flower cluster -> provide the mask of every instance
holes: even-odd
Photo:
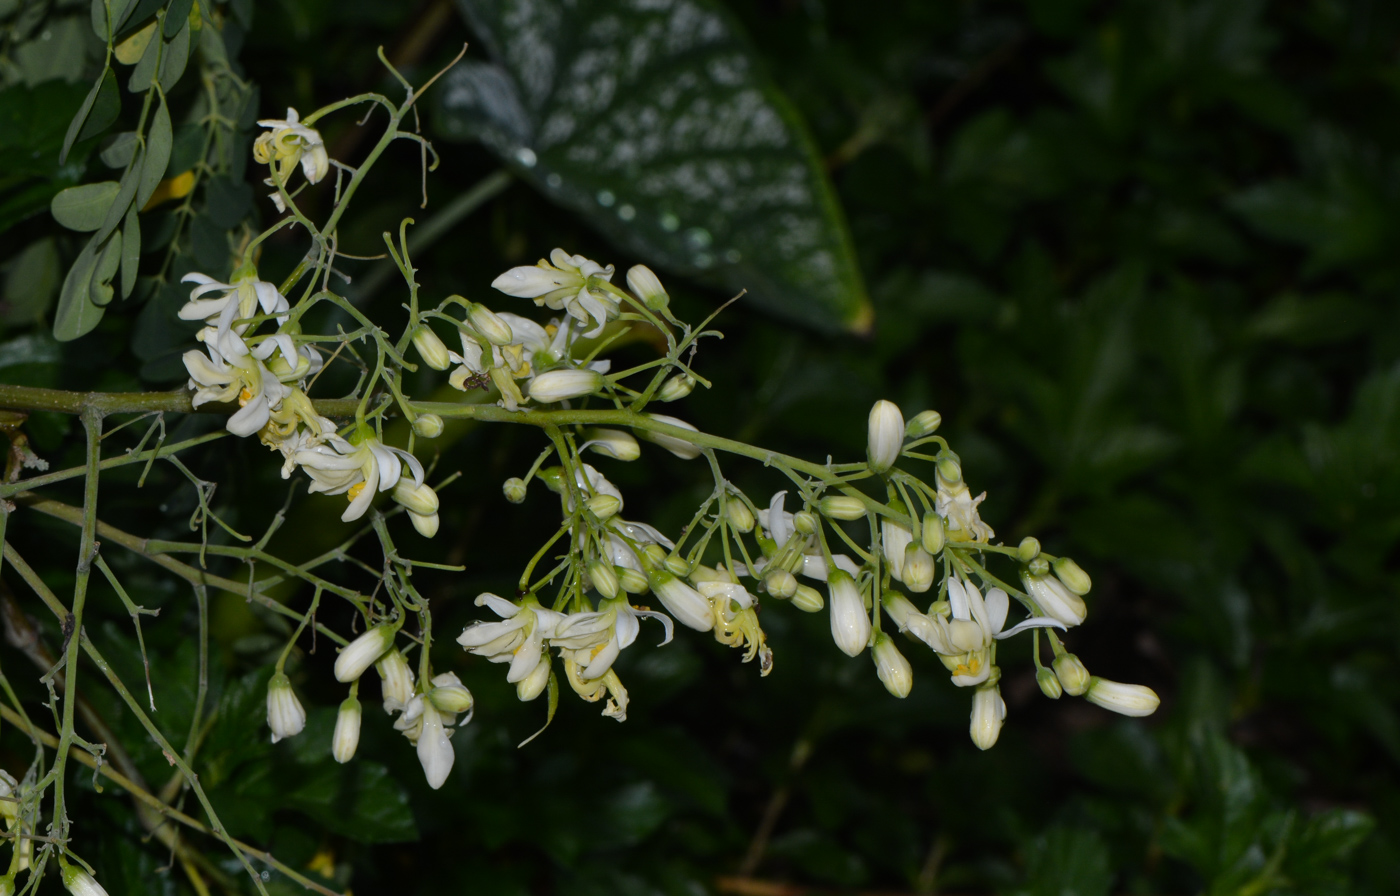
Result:
[[[307,182],[315,184],[325,177],[329,170],[330,161],[319,131],[300,123],[299,115],[294,108],[288,108],[286,119],[268,119],[258,121],[259,126],[270,130],[258,137],[253,146],[254,159],[260,164],[270,165],[275,171],[275,178],[269,177],[264,181],[267,186],[287,185],[295,168],[299,163]],[[281,191],[276,191],[270,197],[280,212],[286,210]]]

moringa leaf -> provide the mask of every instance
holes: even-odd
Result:
[[[104,181],[66,188],[53,197],[50,207],[52,215],[59,224],[71,230],[85,232],[99,230],[120,191],[120,184],[115,181]]]
[[[146,149],[142,159],[140,180],[136,195],[135,207],[139,209],[144,208],[164,176],[170,158],[173,140],[173,133],[169,111],[163,94],[158,97],[158,104],[147,136]]]
[[[89,290],[97,260],[98,243],[95,238],[90,240],[75,260],[63,283],[54,317],[53,332],[55,339],[61,342],[71,341],[91,331],[102,318],[105,309],[93,303],[89,297]]]
[[[803,123],[760,69],[755,55],[715,0],[593,0],[568,5],[540,0],[458,0],[458,7],[495,61],[460,65],[447,75],[438,106],[438,128],[447,137],[481,140],[551,199],[579,212],[625,250],[676,273],[699,277],[729,290],[748,289],[751,299],[775,312],[826,329],[868,330],[872,314],[843,216]]]

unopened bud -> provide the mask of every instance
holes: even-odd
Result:
[[[818,520],[815,514],[808,511],[800,511],[797,513],[793,514],[792,521],[794,529],[799,533],[805,535],[812,535],[818,530]]]
[[[691,442],[683,438],[671,435],[641,430],[637,430],[638,436],[648,440],[664,448],[676,456],[685,459],[693,459],[701,455],[701,449]],[[694,426],[680,419],[665,415],[653,414],[646,415],[658,422],[689,431],[697,431]]]
[[[654,311],[659,311],[665,309],[669,302],[669,298],[659,279],[653,271],[644,265],[635,265],[628,271],[626,279],[629,287],[635,296],[641,300],[648,308]]]
[[[874,404],[868,418],[868,435],[867,452],[869,469],[877,473],[883,473],[889,470],[898,459],[903,445],[905,425],[900,409],[892,401],[880,400]]]
[[[611,599],[617,596],[619,585],[619,581],[612,565],[604,560],[593,560],[588,564],[587,571],[593,586],[603,597]]]
[[[813,613],[821,611],[825,607],[825,602],[821,593],[814,588],[799,583],[791,599],[791,605],[802,612]]]
[[[674,575],[682,577],[689,576],[692,572],[692,565],[685,558],[678,554],[673,553],[666,556],[662,562],[667,570],[668,570]]]
[[[517,477],[513,477],[506,480],[503,485],[503,491],[504,495],[509,502],[513,504],[521,504],[525,499],[527,491],[527,485],[523,480]]]
[[[439,437],[445,428],[443,418],[435,414],[419,414],[413,421],[412,428],[415,434],[421,438],[432,439]]]
[[[72,896],[109,896],[104,888],[86,871],[78,865],[70,864],[64,864],[61,871],[61,877],[63,884]]]
[[[417,483],[412,478],[401,477],[396,484],[392,492],[392,499],[414,513],[428,515],[436,513],[439,508],[439,500],[435,491],[429,486],[423,483]]]
[[[1036,679],[1043,694],[1051,699],[1059,699],[1063,692],[1063,688],[1055,672],[1051,668],[1041,667],[1037,670]]]
[[[1079,696],[1084,694],[1090,685],[1090,674],[1080,659],[1074,654],[1066,653],[1055,657],[1052,663],[1054,672],[1065,692],[1073,696]]]
[[[646,576],[639,571],[628,567],[619,567],[617,570],[619,586],[626,592],[630,594],[644,594],[650,589]]]
[[[1091,589],[1092,583],[1090,577],[1074,560],[1066,557],[1060,557],[1051,563],[1058,579],[1072,592],[1078,595],[1086,595]]]
[[[941,414],[933,410],[926,410],[919,413],[907,422],[905,429],[906,436],[911,439],[918,439],[933,434],[941,424]]]
[[[1027,563],[1027,571],[1033,576],[1041,577],[1047,575],[1050,570],[1049,562],[1042,557],[1037,557]]]
[[[1101,707],[1127,716],[1141,717],[1153,714],[1160,704],[1160,699],[1154,691],[1146,686],[1122,683],[1093,676],[1085,695],[1086,699]]]
[[[876,667],[878,677],[892,695],[898,698],[907,698],[912,686],[912,670],[908,661],[897,648],[887,634],[882,632],[876,636],[872,652],[872,658]]]
[[[344,764],[352,759],[357,749],[360,733],[362,711],[360,702],[352,695],[346,699],[340,706],[333,734],[332,749],[333,758],[339,763]]]
[[[380,660],[393,644],[397,629],[396,625],[386,623],[371,628],[342,648],[334,664],[334,675],[339,682],[346,683],[359,679],[369,668]]]
[[[644,561],[644,566],[649,569],[664,563],[670,565],[667,552],[661,545],[653,543],[648,543],[642,549],[640,553]],[[685,573],[680,574],[688,574],[688,565]]]
[[[920,546],[910,544],[905,551],[902,568],[902,580],[912,592],[921,593],[928,591],[933,581],[935,572],[935,564],[932,556]]]
[[[440,516],[436,513],[425,515],[409,511],[409,518],[416,531],[425,538],[433,538],[437,533],[440,526]]]
[[[1043,576],[1035,576],[1023,574],[1022,581],[1026,591],[1039,607],[1042,614],[1056,619],[1066,627],[1072,627],[1083,622],[1087,614],[1087,609],[1084,599],[1066,588],[1057,577]]]
[[[866,514],[865,504],[859,499],[851,496],[839,495],[822,498],[817,505],[819,511],[828,518],[839,520],[856,520],[864,518]]]
[[[781,569],[776,569],[768,571],[764,578],[764,586],[768,593],[777,599],[791,599],[797,592],[799,585],[795,577],[791,572]]]
[[[617,515],[622,505],[616,496],[605,494],[596,494],[585,503],[589,510],[598,520],[605,520]]]
[[[934,511],[928,511],[923,518],[921,526],[921,542],[924,550],[933,556],[937,556],[941,551],[945,542],[945,532],[942,518]]]
[[[684,398],[690,394],[696,384],[696,380],[688,374],[680,374],[667,379],[658,390],[656,394],[656,400],[663,402],[673,402]]]
[[[469,306],[468,313],[468,319],[473,327],[485,338],[494,345],[501,346],[508,345],[515,341],[513,333],[509,325],[500,317],[480,303],[474,303]]]
[[[455,674],[450,672],[437,675],[432,680],[434,686],[428,691],[427,698],[438,711],[451,714],[458,714],[471,710],[474,704],[474,699],[469,690],[463,685]]]
[[[830,598],[830,626],[834,643],[849,656],[856,656],[866,648],[870,639],[872,625],[864,601],[855,581],[850,574],[838,569],[829,572],[828,579]]]
[[[451,364],[451,359],[449,351],[441,340],[427,325],[423,323],[414,333],[412,341],[420,356],[429,367],[438,370],[446,370]]]
[[[954,454],[944,453],[940,457],[936,465],[936,472],[939,478],[951,485],[962,481],[961,465]]]
[[[603,388],[604,378],[596,371],[585,369],[560,369],[543,372],[530,380],[529,395],[532,400],[542,404],[547,404],[590,395]]]
[[[700,631],[708,631],[714,627],[714,616],[709,601],[693,588],[664,569],[650,571],[648,578],[653,592],[668,612],[678,621],[687,626]]]
[[[752,531],[755,523],[754,515],[744,503],[737,499],[731,499],[726,502],[726,511],[730,526],[739,532],[746,533]]]
[[[986,750],[992,747],[997,741],[1006,713],[1005,704],[1000,695],[999,690],[995,685],[982,685],[974,692],[970,726],[971,739],[979,749]]]
[[[543,693],[548,684],[550,675],[550,660],[546,652],[536,666],[524,679],[517,683],[517,696],[520,701],[527,702],[534,700]]]
[[[894,622],[900,631],[904,631],[908,626],[910,618],[919,613],[917,607],[907,598],[899,592],[892,590],[885,590],[881,596],[881,603],[885,611]]]
[[[1027,536],[1020,543],[1017,549],[1017,559],[1024,564],[1028,564],[1040,554],[1041,546],[1038,540],[1033,537]]]
[[[602,455],[623,461],[632,461],[640,457],[640,448],[635,438],[628,433],[612,429],[597,429],[588,431],[584,447]]]

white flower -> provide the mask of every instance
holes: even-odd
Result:
[[[890,469],[898,459],[902,448],[905,432],[905,424],[899,408],[894,403],[884,400],[875,402],[869,415],[868,424],[868,463],[871,470],[877,473],[883,473]]]
[[[637,436],[659,445],[682,459],[693,459],[700,456],[702,449],[684,438],[645,430],[637,430]],[[694,426],[677,418],[665,415],[655,414],[645,414],[656,421],[686,430],[699,432]]]
[[[279,672],[273,676],[268,685],[267,702],[267,723],[271,731],[271,739],[274,744],[284,738],[295,736],[303,730],[306,722],[306,713],[293,691],[288,676]]]
[[[991,588],[985,600],[975,585],[951,576],[946,582],[951,619],[945,621],[941,616],[931,617],[920,613],[907,614],[903,627],[938,652],[952,674],[953,684],[962,687],[979,685],[988,680],[992,670],[990,648],[994,640],[1002,640],[1029,628],[1044,627],[1064,627],[1058,620],[1042,617],[1033,617],[1025,620],[1008,630],[1003,631],[1009,608],[1009,596],[1002,588]]]
[[[557,369],[538,374],[530,382],[529,395],[532,400],[544,404],[561,401],[593,394],[601,390],[604,381],[601,375],[592,370],[582,369]]]
[[[829,570],[816,537],[802,537],[795,528],[794,515],[784,509],[786,490],[774,493],[767,508],[758,510],[758,520],[780,552],[791,541],[803,553],[800,568],[794,566],[794,572],[825,582],[828,578]],[[855,577],[859,572],[859,566],[846,554],[832,554],[833,565]],[[755,561],[756,573],[766,567],[766,561]]]
[[[672,620],[661,613],[633,608],[624,597],[600,600],[597,611],[571,614],[560,622],[550,643],[561,650],[561,657],[579,667],[578,677],[584,681],[600,679],[607,674],[620,652],[634,642],[640,631],[640,617],[654,618],[662,623],[666,635],[660,645],[668,644],[673,638]]]
[[[403,710],[414,697],[414,674],[400,651],[396,648],[391,650],[376,663],[376,669],[381,678],[383,705],[386,714]]]
[[[1140,717],[1151,715],[1159,707],[1160,699],[1154,691],[1146,686],[1122,683],[1093,676],[1084,697],[1096,705],[1127,716]]]
[[[907,698],[912,686],[912,670],[908,661],[897,648],[889,636],[881,632],[877,637],[871,654],[877,669],[877,675],[890,693],[899,698]]]
[[[272,409],[278,407],[288,391],[248,349],[241,337],[230,329],[219,333],[206,344],[207,356],[194,349],[185,353],[182,359],[190,375],[189,387],[195,390],[191,406],[198,407],[207,402],[228,402],[236,400],[242,408],[230,417],[225,427],[233,434],[244,437],[260,430],[268,423]]]
[[[259,126],[271,129],[257,138],[253,148],[255,160],[260,164],[276,164],[281,182],[285,185],[293,168],[299,163],[307,180],[315,185],[328,173],[329,159],[321,136],[318,131],[301,124],[297,110],[288,107],[286,119],[258,120]],[[273,185],[270,178],[266,183]]]
[[[981,520],[977,508],[986,496],[985,492],[973,499],[966,484],[960,478],[954,482],[947,481],[940,475],[936,475],[937,495],[935,505],[937,512],[946,522],[949,535],[954,541],[966,541],[985,542],[996,535],[991,527]]]
[[[854,657],[864,650],[869,642],[872,628],[870,619],[854,579],[846,571],[838,569],[830,572],[828,578],[830,597],[830,621],[833,640],[844,653]]]
[[[1044,614],[1060,621],[1064,626],[1069,627],[1081,624],[1087,615],[1087,607],[1082,597],[1069,590],[1058,578],[1050,576],[1035,576],[1023,571],[1022,581],[1028,594]]]
[[[445,782],[455,761],[455,755],[447,736],[439,711],[429,703],[424,702],[421,711],[421,729],[417,739],[417,754],[424,771],[427,782],[432,789],[439,789]]]
[[[309,493],[346,494],[351,502],[340,518],[347,522],[360,518],[370,506],[375,493],[397,487],[405,461],[412,473],[412,482],[422,484],[424,474],[422,466],[413,455],[404,450],[385,445],[369,432],[360,432],[360,443],[356,445],[337,435],[329,435],[324,444],[297,450],[293,457],[312,479],[308,489]]]
[[[557,248],[551,253],[550,261],[541,260],[534,266],[515,267],[495,278],[492,287],[513,296],[534,299],[537,305],[565,311],[584,325],[593,326],[584,336],[590,339],[599,334],[606,323],[618,313],[617,299],[602,285],[609,282],[615,270],[611,265],[605,268],[581,256],[569,254]]]
[[[748,646],[743,662],[750,662],[757,656],[760,660],[760,674],[765,677],[771,672],[773,664],[772,650],[767,647],[765,636],[759,624],[755,610],[756,602],[752,595],[721,569],[713,579],[699,580],[705,567],[699,567],[693,577],[697,591],[711,603],[716,641],[731,646]]]
[[[970,725],[970,733],[973,743],[981,750],[988,750],[996,743],[1006,714],[1006,707],[996,685],[981,686],[974,692]]]
[[[710,631],[714,625],[714,616],[709,601],[696,590],[665,569],[653,569],[647,572],[650,587],[666,609],[681,623],[698,631]]]
[[[220,331],[230,329],[234,320],[251,318],[260,306],[264,314],[280,314],[289,310],[288,300],[279,292],[274,284],[259,279],[251,272],[241,277],[236,277],[232,283],[222,283],[202,273],[192,272],[181,278],[181,282],[192,282],[197,284],[190,294],[190,301],[179,310],[178,316],[181,320],[192,321],[201,320]],[[233,329],[241,335],[246,329],[246,324]],[[210,293],[223,293],[213,298],[202,298]],[[285,322],[287,316],[281,315],[279,321]]]
[[[360,733],[362,713],[361,704],[352,696],[343,701],[339,709],[332,739],[332,752],[334,760],[342,764],[351,760],[357,749]]]
[[[501,391],[501,404],[510,410],[516,410],[525,399],[515,380],[532,378],[540,372],[565,362],[578,335],[570,318],[543,326],[527,318],[504,312],[491,315],[510,331],[510,340],[504,344],[489,341],[485,345],[475,336],[465,330],[459,330],[462,347],[462,354],[450,353],[450,359],[460,365],[450,375],[449,384],[463,391],[473,385],[484,385],[483,379],[488,378]],[[592,362],[585,368],[599,374],[607,373],[611,363],[605,360]]]
[[[72,864],[66,864],[62,867],[61,876],[64,886],[72,896],[108,896],[107,891],[86,871],[79,866]]]
[[[390,624],[381,624],[365,632],[341,650],[334,665],[334,674],[339,682],[350,682],[356,680],[382,657],[393,643],[397,628]]]
[[[484,657],[494,663],[509,662],[507,682],[518,683],[534,672],[545,650],[545,641],[552,639],[563,618],[562,614],[541,607],[532,595],[517,604],[490,593],[482,593],[475,599],[476,606],[487,606],[503,618],[501,622],[476,622],[466,628],[457,640],[468,652]]]

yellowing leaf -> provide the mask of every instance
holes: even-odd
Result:
[[[114,53],[120,63],[134,65],[141,57],[145,51],[147,46],[156,32],[157,22],[153,21],[123,41],[114,48]]]
[[[143,213],[167,201],[183,198],[192,190],[195,180],[193,170],[188,170],[174,177],[162,180],[156,187],[150,198],[142,208]]]

